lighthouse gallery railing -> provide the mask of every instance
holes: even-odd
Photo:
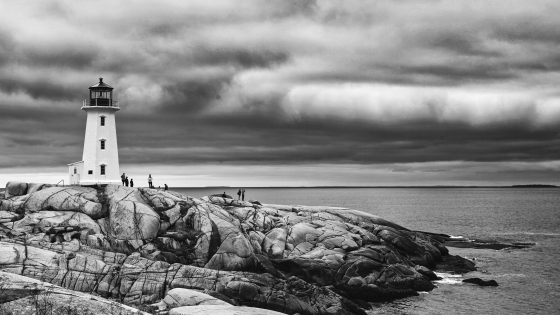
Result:
[[[84,107],[89,106],[96,106],[115,107],[119,107],[119,102],[108,99],[87,99],[83,101],[83,105]]]

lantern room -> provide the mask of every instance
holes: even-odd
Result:
[[[90,93],[89,100],[84,100],[84,106],[101,106],[118,107],[118,101],[113,101],[113,87],[103,82],[103,78],[99,78],[99,83],[96,84],[89,87]]]

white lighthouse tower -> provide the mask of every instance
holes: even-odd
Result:
[[[69,165],[70,185],[117,184],[121,182],[120,176],[115,116],[115,112],[120,110],[118,102],[113,100],[113,87],[103,82],[101,77],[98,83],[89,87],[90,93],[89,99],[84,100],[82,108],[87,114],[87,119],[82,161],[70,164]]]

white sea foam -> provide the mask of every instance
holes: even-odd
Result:
[[[451,274],[447,273],[441,273],[435,272],[435,274],[439,277],[443,279],[435,281],[434,280],[435,283],[442,284],[451,284],[449,285],[458,284],[462,284],[462,275]]]
[[[455,239],[464,239],[464,237],[462,236],[456,236],[450,235],[450,237],[448,238]]]

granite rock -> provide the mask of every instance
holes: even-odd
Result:
[[[145,188],[132,188],[114,185],[93,188],[74,186],[67,187],[11,182],[7,185],[5,198],[0,200],[0,269],[51,283],[71,290],[94,293],[129,303],[152,304],[165,311],[178,312],[185,308],[234,308],[238,305],[261,308],[289,314],[365,314],[352,299],[375,302],[407,296],[434,289],[432,270],[447,254],[446,249],[437,238],[421,232],[416,232],[371,214],[345,208],[278,205],[241,201],[219,195],[194,198],[174,192]]]
[[[169,315],[208,315],[210,311],[211,315],[279,315],[284,314],[274,311],[268,310],[264,310],[259,308],[247,307],[240,307],[221,305],[212,305],[210,306],[187,306],[174,308],[169,311]]]

